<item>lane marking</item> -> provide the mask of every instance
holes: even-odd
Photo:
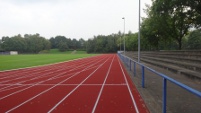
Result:
[[[90,77],[101,67],[104,66],[102,65],[106,63],[105,62],[107,62],[109,58],[104,62],[103,63],[95,70],[86,78],[76,87],[69,93],[61,100],[52,108],[47,112],[50,113],[58,106],[69,96],[77,89],[82,85],[80,84],[82,84]]]
[[[65,82],[71,78],[79,74],[88,68],[98,63],[99,62],[95,62],[95,63],[88,66],[84,69],[78,72],[66,79],[51,87],[45,90],[31,98],[16,106],[5,112],[8,113],[20,107],[28,102],[41,95],[47,92],[60,84],[63,84],[61,83]],[[99,60],[102,61],[102,60],[103,59]]]
[[[64,73],[67,75],[61,76],[64,74],[60,75],[54,76],[46,80],[40,81],[41,82],[32,83],[33,86],[34,84],[34,86],[45,82],[53,80],[62,78],[63,77],[68,77],[68,76],[73,74],[77,72],[75,72],[73,73],[68,74]],[[12,84],[6,87],[1,88],[0,91],[1,92],[2,92],[14,89],[19,88],[24,86],[18,85],[16,88],[16,85]],[[97,67],[99,66],[91,66],[91,67],[85,70],[86,71]],[[24,82],[18,82],[20,83],[15,83],[17,84],[21,84]],[[23,81],[25,82],[29,81],[28,79],[27,81]],[[12,86],[14,87],[11,87]],[[12,88],[9,88],[10,87]]]
[[[5,96],[0,98],[0,100],[4,99],[15,94],[19,93],[28,89],[32,87],[36,86],[36,84],[33,85],[28,87],[21,90],[19,90],[15,92],[9,94]],[[66,73],[62,73],[57,76],[59,76],[63,74],[64,74]],[[39,85],[40,83],[40,82],[38,83]],[[53,78],[53,77],[52,76],[52,78]],[[51,78],[50,77],[50,79],[51,79]],[[41,82],[41,83],[42,83],[43,82]]]
[[[53,71],[55,72],[46,73],[41,76],[34,77],[34,78],[22,81],[21,81],[17,83],[22,83],[26,82],[40,78],[43,78],[43,76],[48,77],[46,75],[48,74],[52,75],[49,73],[53,73],[51,74],[58,72],[66,70],[64,69],[60,69],[62,70]],[[86,64],[85,63],[81,63],[84,64],[84,66],[83,65],[81,65],[75,68],[69,70],[68,72],[69,72],[73,71],[78,70],[83,67],[85,67],[85,66],[86,65],[92,63],[90,62],[95,62],[93,60],[89,60],[91,61]],[[11,85],[12,86],[8,86],[6,87],[0,88],[0,92],[12,89],[18,88],[19,87],[12,88],[8,88],[13,86]],[[56,79],[61,77],[54,77]],[[2,90],[5,89],[7,90]],[[69,67],[70,67],[70,66],[69,65]],[[92,66],[92,68],[93,68],[93,67]],[[50,75],[48,75],[48,76],[49,76]]]
[[[71,60],[60,62],[50,64],[46,64],[42,65],[33,66],[22,68],[13,69],[0,71],[1,72],[6,72],[18,70],[25,69],[36,68],[45,66],[49,66],[63,63],[66,63],[78,60],[86,59],[96,57],[98,56],[88,56],[90,57],[79,58]]]
[[[19,90],[17,91],[12,93],[0,98],[0,100],[1,100],[8,97],[21,92],[35,86],[35,85],[31,86],[30,86],[21,90]],[[54,78],[55,78],[62,75],[66,74],[66,72],[62,73],[61,73],[56,76],[54,76],[46,80],[38,82],[37,84],[40,84],[47,81],[54,80]],[[95,63],[88,66],[88,68],[93,67],[93,65],[97,64],[101,61],[105,59],[101,59],[100,61],[96,62]],[[82,72],[87,70],[87,68],[86,68],[84,69],[82,69],[84,70],[79,72]]]
[[[137,107],[137,105],[133,96],[129,85],[125,74],[121,64],[119,60],[119,59],[118,57],[118,61],[121,68],[122,72],[124,76],[125,82],[126,80],[127,87],[131,97],[134,107],[136,111],[136,113],[139,113],[139,111]]]
[[[94,113],[96,109],[98,103],[103,90],[105,84],[107,79],[110,72],[111,67],[114,60],[114,55],[113,58],[108,70],[105,78],[101,88],[98,96],[92,111],[92,113]]]
[[[95,57],[82,59],[69,62],[58,63],[58,64],[53,65],[53,64],[46,66],[44,66],[40,68],[32,68],[24,69],[20,71],[21,70],[17,70],[17,75],[15,71],[11,72],[13,71],[6,72],[9,73],[14,74],[10,76],[4,76],[4,75],[8,75],[4,72],[3,74],[4,78],[12,78],[14,79],[10,79],[6,81],[3,81],[1,80],[0,83],[3,83],[11,81],[16,80],[23,78],[30,78],[32,75],[35,76],[35,75],[39,74],[36,72],[41,71],[38,73],[44,73],[44,72],[49,71],[53,70],[51,69],[57,70],[55,69],[60,69],[61,66],[62,70],[70,69],[73,70],[79,69],[77,68],[87,64],[88,63],[93,62],[93,60],[96,60],[96,57],[100,57],[102,56],[97,56]],[[29,73],[31,72],[32,74],[33,72],[35,73],[30,75]],[[71,65],[66,66],[64,65],[69,64]],[[79,65],[82,64],[84,65]],[[0,75],[1,76],[1,72]],[[2,79],[1,77],[0,80],[1,79]],[[76,66],[77,65],[79,66]],[[44,70],[45,68],[45,71]],[[14,77],[16,78],[13,78]]]
[[[14,79],[10,79],[6,81],[1,81],[0,83],[3,83],[19,79],[24,78],[29,78],[33,75],[33,76],[39,73],[41,73],[52,70],[52,69],[49,69],[48,67],[48,69],[44,71],[44,69],[39,69],[37,68],[38,69],[33,68],[32,71],[30,67],[28,70],[23,70],[22,69],[23,73],[21,72],[17,72],[21,74],[20,75],[15,73],[14,76],[15,74],[14,78],[15,77]],[[84,60],[84,62],[78,61],[73,61],[77,63],[83,64],[83,65],[76,66],[72,65],[74,66],[70,65],[66,67],[64,69],[63,66],[64,65],[66,64],[61,64],[63,65],[59,66],[63,68],[60,70],[72,69],[70,70],[75,70],[79,67],[83,67],[81,66],[86,65],[86,62],[88,61]],[[13,78],[13,75],[9,76],[4,77],[6,78]],[[55,65],[50,65],[52,66],[47,66],[52,68],[55,69],[54,66]],[[15,76],[20,76],[16,78]],[[42,72],[37,72],[40,71],[41,71],[42,70]],[[28,74],[31,72],[32,74]],[[92,62],[94,61],[89,60]],[[90,64],[90,62],[87,63]],[[36,73],[32,73],[34,72],[36,72]],[[72,61],[71,63],[73,63]],[[44,66],[43,68],[45,68]],[[2,79],[1,77],[0,79]],[[23,75],[25,76],[22,76]]]

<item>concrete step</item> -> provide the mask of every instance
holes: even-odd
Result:
[[[142,58],[151,60],[160,62],[166,64],[172,64],[176,66],[182,67],[193,71],[201,72],[201,63],[186,62],[177,60],[166,59],[157,57],[143,56],[142,57]]]
[[[185,68],[179,67],[181,66],[176,66],[172,64],[167,64],[156,61],[151,60],[143,58],[141,58],[141,61],[147,63],[154,65],[159,67],[164,68],[173,72],[180,74],[185,75],[189,77],[194,79],[198,79],[201,80],[201,73],[199,72],[193,71]]]
[[[196,63],[197,63],[201,64],[201,56],[198,58],[193,57],[189,58],[191,57],[177,56],[166,55],[160,54],[153,54],[155,55],[151,54],[144,54],[141,56],[146,56],[155,57],[167,59],[175,60],[179,61],[178,60],[180,61],[189,62],[193,63],[191,62]]]

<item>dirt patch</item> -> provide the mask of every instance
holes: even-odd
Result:
[[[77,51],[75,50],[70,53],[72,54],[76,54]]]

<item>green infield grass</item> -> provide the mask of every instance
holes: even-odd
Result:
[[[69,54],[70,52],[67,54],[40,54],[18,55],[0,55],[0,71],[5,70],[7,70],[21,68],[29,67],[42,65],[55,63],[60,62],[76,59],[81,58],[92,56],[94,56],[94,54],[86,54],[82,53],[78,54]]]
[[[48,51],[48,54],[87,54],[86,51],[82,51],[78,50],[74,52],[73,50],[65,51],[66,52],[61,52],[57,49],[52,49]]]

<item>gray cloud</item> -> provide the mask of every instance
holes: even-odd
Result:
[[[53,37],[57,35],[63,35],[67,37],[74,38],[83,38],[87,39],[99,34],[107,35],[109,34],[118,32],[119,30],[123,31],[123,22],[122,17],[126,17],[126,33],[130,30],[135,33],[138,29],[138,1],[132,0],[6,0],[4,1],[0,1],[0,37],[5,36],[11,36],[19,34],[19,33],[23,35],[27,33],[31,34],[38,33],[47,38]],[[141,0],[144,7],[143,3],[152,0]]]

